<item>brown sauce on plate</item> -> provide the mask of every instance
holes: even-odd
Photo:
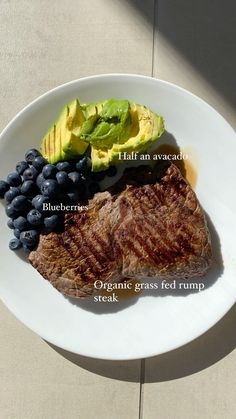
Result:
[[[188,155],[188,159],[176,160],[172,160],[172,161],[180,170],[182,174],[192,187],[194,189],[197,183],[197,174],[198,160],[197,155],[195,149],[190,147],[181,149],[172,145],[166,144],[161,144],[160,146],[155,149],[152,153],[153,154],[158,154],[175,155],[179,155],[181,151],[183,155]]]
[[[125,288],[115,289],[111,291],[107,291],[107,289],[102,289],[98,291],[97,295],[106,296],[112,295],[113,291],[115,293],[119,300],[119,301],[127,298],[136,297],[142,292],[135,292],[135,284],[140,282],[136,279],[124,278],[123,279],[122,283],[124,281],[127,283],[131,284],[130,288]]]

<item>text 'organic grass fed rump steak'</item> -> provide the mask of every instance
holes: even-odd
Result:
[[[153,168],[143,166],[133,169],[126,169],[123,176],[115,186],[104,192],[98,193],[89,201],[87,210],[83,212],[65,214],[64,232],[57,234],[41,235],[37,249],[29,254],[29,259],[33,266],[56,288],[65,295],[76,297],[84,297],[94,294],[94,282],[98,279],[105,282],[120,282],[123,278],[184,279],[203,276],[207,271],[211,263],[211,243],[203,211],[200,206],[195,194],[176,166],[162,161]]]

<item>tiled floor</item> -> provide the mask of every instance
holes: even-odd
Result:
[[[0,60],[1,75],[0,82],[2,105],[0,109],[0,129],[4,126],[20,109],[40,94],[61,83],[87,75],[114,72],[125,72],[151,75],[171,81],[185,87],[205,99],[217,109],[236,127],[235,110],[236,96],[235,76],[236,2],[227,1],[227,7],[217,0],[213,2],[209,0],[203,2],[164,0],[86,0],[56,1],[4,0],[1,4],[0,31],[1,35]],[[235,390],[236,386],[235,363],[236,359],[235,308],[214,328],[196,341],[176,351],[148,360],[118,363],[85,359],[51,347],[17,321],[4,306],[0,305],[1,322],[0,333],[1,344],[0,351],[0,419],[101,419],[190,419],[233,419],[236,415]]]

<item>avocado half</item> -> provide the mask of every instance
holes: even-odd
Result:
[[[164,121],[162,117],[144,106],[123,100],[107,99],[106,101],[81,105],[79,101],[76,99],[64,107],[59,117],[46,133],[41,142],[40,150],[43,156],[52,164],[65,160],[73,159],[84,154],[90,144],[91,149],[92,171],[97,172],[107,169],[111,164],[115,164],[119,162],[120,153],[125,152],[129,153],[133,152],[143,152],[147,150],[151,144],[161,136],[164,130]]]
[[[146,107],[134,103],[130,103],[131,130],[128,137],[123,143],[113,143],[111,147],[103,148],[99,147],[94,144],[91,144],[91,150],[92,170],[96,172],[107,169],[112,164],[119,162],[120,153],[124,152],[131,153],[132,151],[137,152],[143,152],[147,150],[149,146],[161,136],[164,131],[164,121],[161,115],[156,114]]]

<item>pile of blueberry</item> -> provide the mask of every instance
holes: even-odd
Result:
[[[44,203],[70,205],[74,205],[86,199],[91,197],[100,190],[99,182],[106,176],[114,176],[116,173],[116,169],[113,165],[106,171],[95,173],[91,172],[91,160],[87,157],[83,157],[78,160],[60,162],[55,165],[49,164],[43,157],[37,149],[31,149],[26,152],[24,160],[16,164],[16,170],[8,175],[6,181],[0,180],[0,197],[5,199],[6,203],[6,213],[9,218],[8,223],[8,227],[13,229],[15,238],[11,239],[8,246],[12,250],[16,250],[22,247],[27,253],[36,247],[41,232],[47,233],[59,230],[62,224],[63,214],[56,212],[43,210]]]

